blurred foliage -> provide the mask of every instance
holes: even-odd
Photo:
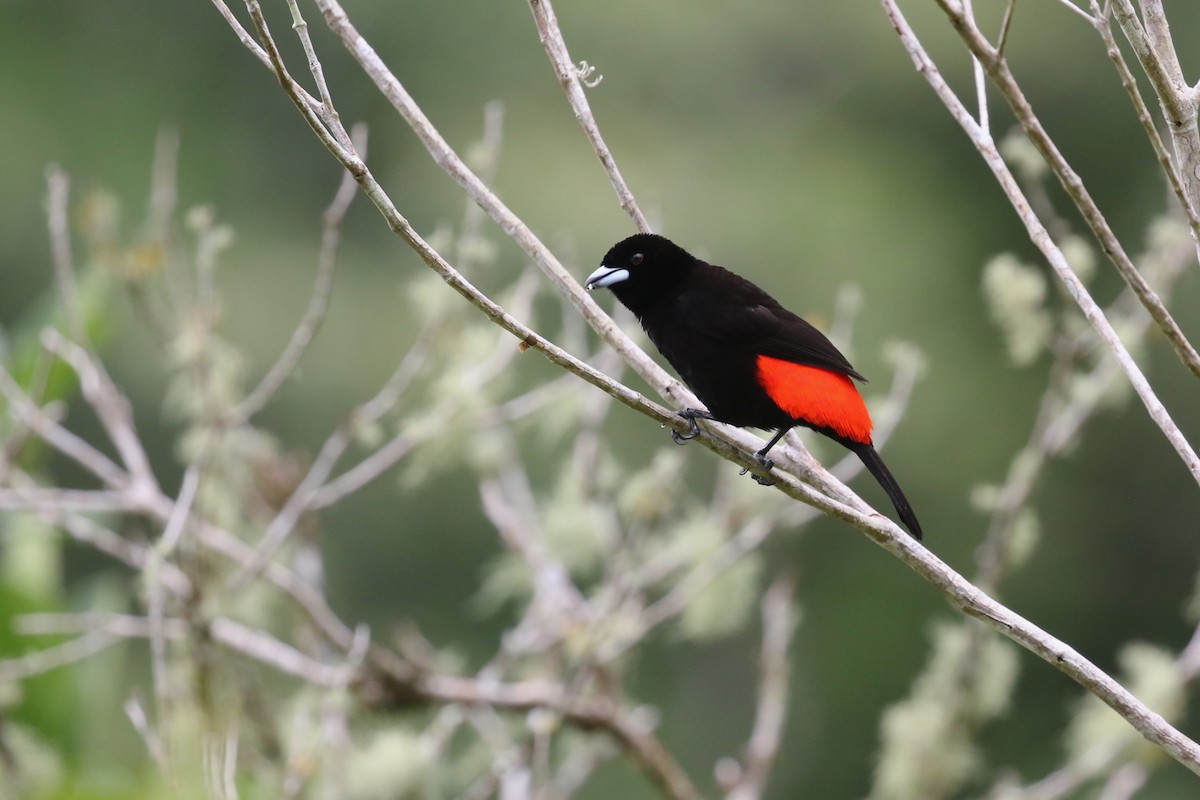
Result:
[[[978,158],[918,77],[876,6],[768,0],[733,10],[726,3],[559,3],[571,53],[596,65],[605,80],[588,95],[619,164],[656,226],[697,252],[745,273],[814,321],[828,320],[839,286],[858,283],[865,296],[849,355],[875,386],[889,383],[883,345],[894,337],[916,343],[930,367],[885,455],[924,520],[932,549],[967,573],[983,530],[970,499],[978,484],[998,482],[1031,425],[1049,359],[1015,345],[991,325],[982,269],[1000,253],[1028,284],[1053,282]],[[181,134],[180,206],[210,203],[237,229],[216,276],[230,377],[259,374],[274,360],[307,302],[320,219],[338,174],[268,73],[243,50],[209,3],[64,2],[51,15],[31,0],[15,0],[0,12],[0,284],[0,318],[7,361],[33,380],[37,335],[55,312],[43,203],[46,165],[58,162],[73,177],[77,242],[102,243],[87,231],[107,220],[125,268],[157,263],[131,212],[110,213],[116,197],[131,209],[146,193],[153,139],[165,125]],[[1177,651],[1191,631],[1181,612],[1197,568],[1195,487],[1138,403],[1116,402],[1083,431],[1073,451],[1051,466],[1034,498],[1041,546],[1005,586],[1021,611],[1104,666],[1159,680],[1153,651],[1125,649],[1132,638]],[[770,797],[860,797],[869,790],[880,715],[953,645],[953,615],[918,579],[835,521],[819,520],[805,537],[778,536],[738,580],[697,605],[744,618],[743,588],[785,566],[797,573],[806,616],[796,644],[794,705]],[[500,98],[507,110],[496,190],[582,276],[629,227],[558,89],[523,2],[406,3],[360,0],[347,10],[450,141],[461,148],[478,138],[485,102]],[[321,517],[330,597],[344,618],[367,620],[382,637],[407,618],[477,668],[509,619],[481,613],[471,598],[505,589],[502,551],[478,507],[476,486],[448,467],[469,454],[487,464],[497,449],[451,422],[401,480],[383,481]],[[349,409],[375,391],[430,318],[468,314],[362,203],[352,210],[329,318],[298,374],[262,417],[275,440],[310,456]],[[1134,252],[1165,204],[1152,155],[1093,32],[1058,3],[1019,4],[1007,53],[1037,112]],[[21,696],[1,696],[6,738],[29,767],[16,796],[91,799],[166,796],[120,706],[138,675],[129,647],[24,684]],[[638,696],[662,710],[662,734],[695,776],[741,746],[754,677],[755,631],[743,625],[733,639],[706,645],[663,635],[642,657],[632,678]],[[371,165],[417,228],[430,233],[460,218],[463,200],[312,14],[310,21],[344,119],[371,124]],[[95,608],[105,585],[109,598],[134,597],[122,571],[14,516],[5,516],[0,592],[0,655],[32,647],[5,623],[27,611]],[[91,267],[81,275],[90,328],[119,384],[130,393],[154,461],[172,470],[189,392],[158,364],[164,343],[135,323],[140,307]],[[1104,726],[1076,709],[1077,690],[1042,665],[1021,669],[1008,715],[988,727],[985,758],[1039,777]],[[661,516],[642,480],[706,487],[718,465],[697,447],[669,465],[651,460],[665,433],[619,409],[603,427],[615,459],[605,485],[628,516]],[[572,497],[571,477],[555,473],[561,439],[530,430],[515,444],[551,507],[548,531],[588,525],[589,507],[577,521],[552,518]],[[362,744],[393,772],[358,771],[356,781],[427,787],[430,776],[409,733],[379,730]],[[1200,442],[1192,380],[1155,338],[1139,357],[1185,433]],[[970,67],[933,3],[905,7],[953,85],[969,91]],[[433,347],[456,367],[489,358],[499,337],[452,325],[438,332]],[[516,283],[525,259],[495,234],[472,278],[489,291]],[[1200,6],[1167,3],[1185,71],[1196,69]],[[706,552],[715,538],[701,521],[704,499],[692,496],[669,546]],[[481,398],[451,365],[421,385],[432,396],[454,396],[457,414],[477,408]],[[645,784],[625,768],[606,767],[588,797],[638,796]],[[1153,776],[1146,797],[1194,797],[1194,779],[1172,764]],[[516,357],[500,382],[519,392],[556,376],[539,361]],[[1195,272],[1182,281],[1172,306],[1186,332],[1200,330]],[[1104,303],[1118,294],[1120,281],[1100,262],[1091,287]],[[69,375],[46,375],[45,398],[71,397]],[[591,548],[564,546],[584,572],[597,569],[596,541]],[[1035,291],[1016,298],[1025,310],[1058,300]],[[267,4],[278,36],[288,29],[285,7]],[[993,128],[1001,133],[1011,120],[993,99]],[[174,351],[181,364],[202,357],[180,341]],[[1063,750],[1049,745],[1076,714]],[[94,435],[95,421],[77,414],[71,424]],[[558,312],[538,306],[536,322],[556,321]],[[1004,4],[976,2],[982,14],[998,15]],[[963,753],[960,782],[979,754]],[[246,449],[226,454],[245,466]]]

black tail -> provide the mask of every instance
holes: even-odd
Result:
[[[885,491],[893,503],[900,518],[915,539],[919,541],[922,539],[922,529],[906,497],[888,468],[872,445],[866,444],[852,443],[848,445],[858,456]]]

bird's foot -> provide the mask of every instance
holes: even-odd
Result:
[[[695,419],[705,419],[710,420],[714,419],[710,412],[700,409],[688,408],[678,412],[680,416],[687,420],[690,425],[688,432],[684,433],[673,430],[671,431],[672,439],[675,444],[682,446],[700,434],[700,429]]]
[[[774,468],[774,462],[762,452],[755,452],[754,459],[762,469],[764,473],[768,473]],[[766,486],[772,486],[776,482],[769,475],[756,473],[751,475],[755,481],[761,485]],[[738,475],[745,475],[750,471],[749,468],[743,468]]]

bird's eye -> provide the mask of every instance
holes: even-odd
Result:
[[[631,257],[630,262],[632,266],[638,266],[643,262],[644,258],[643,254],[637,253]]]

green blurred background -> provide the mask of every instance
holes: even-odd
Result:
[[[967,573],[985,523],[968,502],[973,486],[1000,481],[1032,423],[1048,360],[1022,370],[1010,366],[980,291],[980,266],[1001,250],[1039,260],[980,159],[915,71],[876,3],[610,2],[560,2],[557,11],[573,56],[593,63],[605,79],[588,97],[626,179],[660,230],[691,249],[748,275],[801,314],[828,322],[839,286],[857,283],[864,295],[850,356],[879,393],[890,383],[884,344],[903,339],[923,350],[929,367],[885,455],[921,516],[930,548]],[[0,13],[0,322],[16,327],[52,288],[44,212],[46,165],[56,162],[72,175],[75,199],[100,186],[122,198],[129,226],[142,217],[154,137],[166,125],[180,133],[180,206],[209,203],[239,236],[221,272],[226,332],[250,357],[252,376],[269,366],[307,304],[322,213],[339,173],[269,74],[241,47],[209,2],[67,1],[52,5],[18,0]],[[1045,534],[1036,556],[1005,588],[1011,605],[1107,668],[1121,643],[1140,638],[1179,650],[1192,631],[1182,612],[1196,576],[1200,493],[1140,404],[1132,400],[1098,415],[1069,455],[1054,464],[1034,496]],[[610,245],[632,231],[561,95],[523,1],[350,0],[346,10],[450,142],[462,150],[479,138],[485,102],[503,100],[506,126],[495,190],[582,277]],[[793,708],[771,797],[857,798],[868,789],[880,710],[901,697],[926,657],[931,622],[955,616],[938,595],[899,563],[842,524],[821,519],[802,537],[779,537],[768,546],[772,563],[796,570],[805,616],[796,641]],[[414,493],[387,479],[322,519],[331,601],[347,620],[365,619],[379,632],[412,617],[433,640],[477,659],[489,654],[507,619],[481,616],[471,601],[484,564],[501,549],[482,516],[473,484],[444,471]],[[1146,223],[1165,207],[1163,181],[1095,33],[1057,2],[1019,3],[1009,45],[1010,60],[1040,116],[1133,254],[1141,250]],[[361,199],[352,210],[329,317],[301,372],[262,417],[288,447],[312,452],[347,409],[373,393],[411,341],[415,326],[399,310],[407,282],[424,268]],[[741,747],[752,715],[757,631],[704,647],[660,636],[639,660],[632,688],[663,712],[662,736],[704,785],[714,760]],[[343,119],[371,124],[370,163],[403,212],[424,233],[460,218],[464,199],[310,11],[310,23]],[[1079,693],[1057,672],[1025,655],[1014,709],[983,737],[989,759],[1036,778],[1059,763],[1058,735]],[[148,365],[153,348],[124,303],[114,302],[108,364],[132,399],[157,462],[177,474],[169,421],[162,416],[163,375]],[[65,708],[56,727],[79,774],[112,776],[143,768],[138,743],[120,710],[126,688],[86,701],[112,707],[112,728],[101,735],[75,728]],[[1199,443],[1195,383],[1160,340],[1139,358],[1184,433]],[[906,11],[955,87],[970,88],[968,63],[933,3],[907,3]],[[71,605],[84,605],[124,575],[74,552],[67,576]],[[662,434],[640,417],[617,409],[607,431],[648,456]],[[481,281],[492,289],[511,281],[525,263],[517,250],[489,228],[500,254]],[[1173,764],[1155,775],[1148,798],[1195,797],[1195,779]],[[1197,338],[1200,291],[1193,271],[1181,283],[1172,306],[1183,328]],[[1176,38],[1185,47],[1200,35],[1200,6],[1167,2]],[[594,797],[649,791],[626,768],[610,768]],[[266,5],[299,75],[301,64],[282,2]],[[1119,279],[1102,263],[1092,289],[1103,303],[1119,293]],[[1002,135],[1012,120],[993,95],[993,130]],[[1200,49],[1180,53],[1186,69],[1200,67]],[[713,458],[697,447],[689,456],[714,469]],[[1003,4],[978,2],[990,20]]]

